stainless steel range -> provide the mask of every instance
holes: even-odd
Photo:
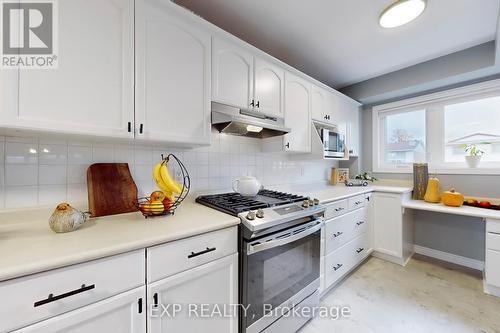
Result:
[[[306,306],[311,307],[319,305],[318,293],[320,268],[320,236],[325,208],[317,199],[275,191],[261,190],[256,197],[245,197],[235,193],[201,196],[196,199],[197,202],[241,218],[239,242],[240,250],[240,302],[243,307],[240,313],[240,332],[249,333],[265,332],[294,333],[311,318],[303,315],[291,315],[288,311]]]

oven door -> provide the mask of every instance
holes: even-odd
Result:
[[[343,135],[335,131],[330,130],[326,129],[322,129],[322,137],[324,152],[324,157],[344,157],[345,147]]]
[[[322,219],[316,219],[289,229],[248,241],[243,240],[242,303],[250,308],[243,314],[241,323],[243,332],[260,332],[274,321],[278,319],[272,310],[279,314],[279,307],[292,306],[298,303],[316,291],[319,286],[320,262],[320,238]]]

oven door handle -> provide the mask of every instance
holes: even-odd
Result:
[[[320,230],[323,224],[322,219],[318,219],[318,224],[304,231],[285,238],[278,239],[255,245],[247,244],[247,254],[249,255],[253,254],[273,248],[287,244],[293,242],[302,238],[310,235]]]

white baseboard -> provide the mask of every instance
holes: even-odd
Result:
[[[417,245],[414,245],[414,249],[415,253],[416,253],[437,259],[470,268],[478,270],[483,271],[485,266],[484,261],[482,261],[465,257],[445,252]]]

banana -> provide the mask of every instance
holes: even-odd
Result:
[[[169,194],[171,195],[172,194],[172,190],[164,183],[161,177],[160,171],[162,164],[162,162],[156,163],[153,169],[153,177],[156,183],[163,193],[167,195]]]
[[[164,184],[169,188],[171,192],[173,192],[177,194],[181,194],[182,190],[182,186],[171,176],[167,166],[166,160],[161,162],[160,171],[160,177]]]

